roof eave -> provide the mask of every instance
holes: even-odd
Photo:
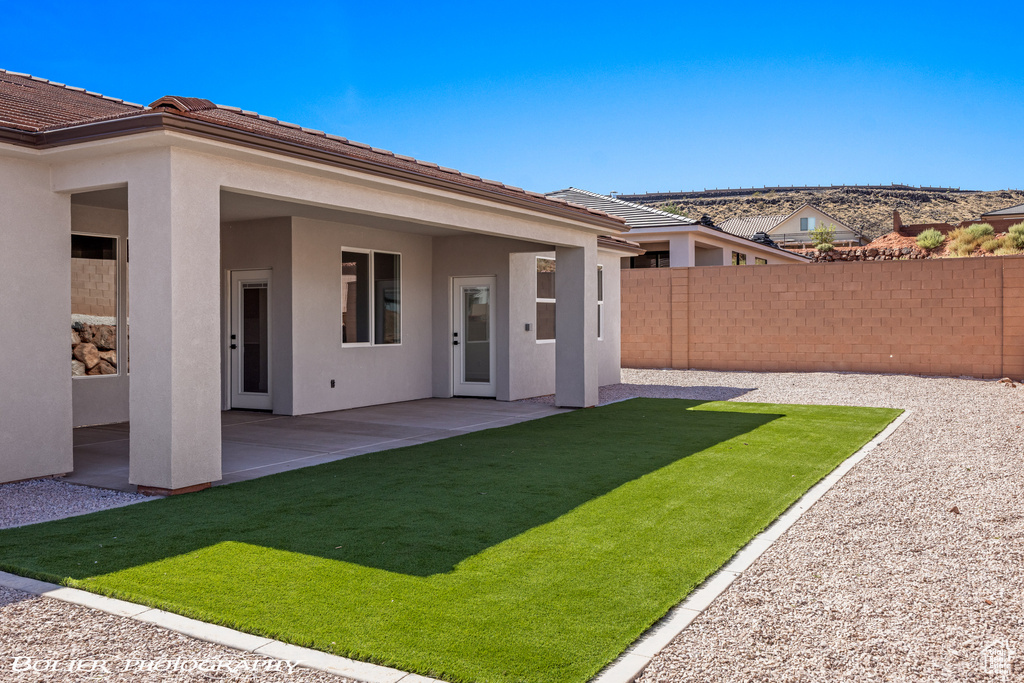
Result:
[[[470,186],[438,177],[317,148],[170,113],[148,111],[140,114],[44,131],[35,133],[0,127],[0,141],[41,149],[46,149],[149,132],[169,131],[226,142],[268,152],[306,159],[416,183],[515,206],[586,223],[592,226],[621,233],[629,231],[629,227],[619,220],[588,213],[526,194],[520,197]]]

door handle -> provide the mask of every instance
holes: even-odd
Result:
[[[237,349],[237,344],[231,344],[230,347],[230,349],[234,350]]]
[[[459,345],[459,341],[458,340],[454,340],[453,342],[453,346],[457,346]]]

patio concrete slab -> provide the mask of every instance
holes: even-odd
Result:
[[[222,414],[222,478],[216,485],[227,484],[387,449],[415,445],[485,429],[509,425],[566,411],[541,404],[458,398],[454,399],[428,399],[302,416],[284,416],[255,411],[227,411]],[[71,483],[134,492],[136,487],[128,483],[130,423],[121,423],[74,429],[74,471],[64,479]]]

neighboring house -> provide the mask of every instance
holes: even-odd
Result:
[[[759,232],[767,234],[770,239],[780,246],[789,249],[799,249],[812,246],[811,233],[819,225],[832,225],[836,227],[835,246],[861,246],[869,241],[859,232],[810,204],[805,204],[791,214],[785,215],[761,215],[728,219],[720,224],[722,230],[743,237],[750,237]]]
[[[981,215],[981,219],[986,220],[1005,220],[1007,219],[1019,221],[1024,221],[1024,204],[1017,205],[989,212]]]
[[[1024,215],[1017,217],[1009,210],[1021,207],[1012,207],[1002,210],[1010,213],[991,212],[978,219],[961,221],[957,224],[953,224],[944,222],[923,224],[904,224],[898,210],[893,210],[893,233],[906,237],[914,237],[927,230],[936,230],[945,235],[959,228],[967,228],[973,225],[984,224],[990,225],[996,234],[1008,232],[1010,227],[1024,220]]]
[[[746,265],[806,262],[806,258],[779,248],[767,240],[760,242],[753,239],[754,235],[738,236],[726,233],[712,225],[699,222],[678,215],[577,188],[569,188],[547,194],[549,198],[565,200],[613,215],[621,217],[630,228],[629,238],[645,249],[646,254],[623,258],[622,268]]]
[[[0,71],[0,317],[18,333],[17,348],[0,361],[0,483],[72,471],[72,426],[130,421],[130,482],[165,493],[200,488],[221,478],[221,410],[244,407],[294,415],[430,397],[487,396],[505,401],[553,393],[560,406],[581,407],[597,404],[599,385],[619,382],[619,258],[643,251],[616,236],[628,230],[623,221],[601,212],[203,99],[166,96],[145,107],[29,76]]]

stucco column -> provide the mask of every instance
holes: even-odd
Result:
[[[146,164],[143,171],[129,180],[129,289],[130,419],[131,425],[129,482],[165,493],[202,488],[221,478],[220,389],[220,205],[218,184],[205,176],[200,166],[181,153],[168,151]]]
[[[695,258],[695,244],[692,235],[688,234],[677,235],[671,236],[669,240],[670,257],[670,267],[688,267],[696,265]]]
[[[51,192],[49,167],[41,164],[0,157],[0,280],[0,320],[4,321],[8,339],[7,351],[0,363],[0,483],[72,472],[72,420],[70,348],[70,312],[71,216],[70,195]]]
[[[597,255],[596,238],[584,247],[557,247],[556,252],[556,370],[555,374],[556,384],[555,402],[558,407],[589,407],[598,403],[598,366],[596,349],[597,323],[597,295],[596,290]]]

